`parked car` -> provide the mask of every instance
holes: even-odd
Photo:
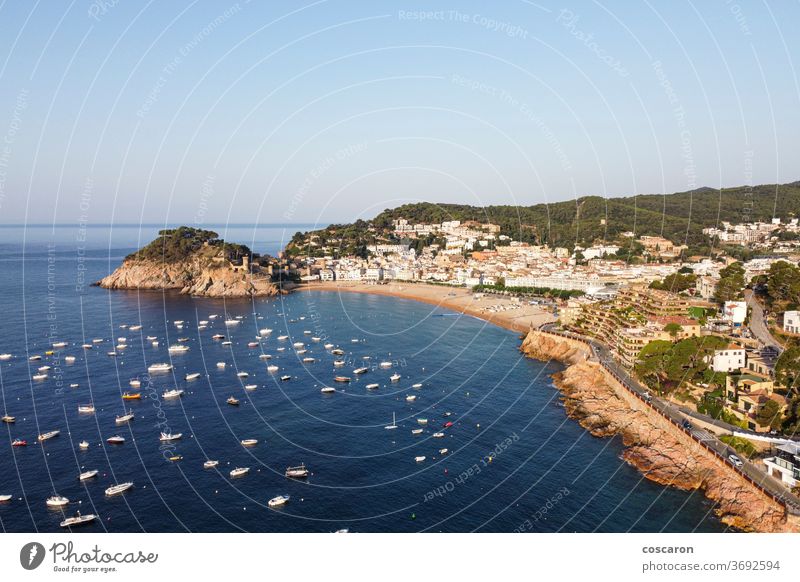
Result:
[[[728,458],[732,464],[738,468],[739,468],[743,466],[743,462],[742,461],[738,456],[734,454],[729,454]]]

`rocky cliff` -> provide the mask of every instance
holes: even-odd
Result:
[[[215,264],[203,259],[194,257],[183,261],[171,263],[149,260],[126,259],[113,273],[99,281],[97,285],[109,289],[175,290],[183,294],[210,297],[224,297],[228,298],[277,295],[279,291],[269,277],[242,271],[235,271],[229,267],[221,264]]]
[[[587,360],[579,343],[531,330],[520,347],[523,352],[537,359],[557,359],[571,365],[555,376],[556,384],[562,393],[566,412],[597,438],[621,435],[625,448],[623,458],[642,472],[645,477],[658,483],[686,490],[701,489],[709,499],[717,503],[715,511],[725,524],[747,531],[776,532],[800,531],[796,517],[786,515],[784,507],[760,491],[679,429],[632,395],[598,364]]]

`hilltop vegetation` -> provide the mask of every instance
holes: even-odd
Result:
[[[182,226],[175,229],[167,229],[159,231],[159,237],[129,256],[125,260],[146,260],[173,263],[183,261],[195,254],[200,254],[209,258],[222,255],[227,259],[235,263],[240,261],[244,256],[253,257],[252,251],[246,246],[227,242],[219,238],[217,232]]]
[[[370,221],[362,221],[349,225],[336,225],[310,234],[321,237],[316,247],[332,244],[343,255],[352,250],[363,251],[363,247],[377,239],[389,237],[393,219],[404,218],[413,223],[439,223],[446,220],[474,221],[499,225],[503,234],[520,241],[555,246],[591,245],[595,242],[616,240],[623,232],[633,231],[638,235],[661,235],[675,243],[693,246],[704,245],[710,241],[701,232],[703,228],[718,226],[720,222],[769,221],[774,216],[788,218],[800,210],[800,181],[788,184],[727,188],[722,190],[707,188],[665,195],[643,195],[614,198],[588,196],[568,201],[522,206],[497,205],[482,207],[457,204],[416,203],[385,210]],[[309,251],[307,235],[297,233],[287,249],[292,254]]]

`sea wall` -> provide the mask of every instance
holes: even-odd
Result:
[[[621,436],[625,447],[623,458],[651,481],[685,490],[702,490],[707,497],[716,502],[715,512],[725,524],[746,531],[775,532],[800,532],[800,522],[796,516],[787,514],[784,506],[745,479],[736,471],[626,389],[599,364],[588,359],[588,348],[581,342],[533,330],[528,333],[521,346],[522,353],[543,360],[555,359],[569,365],[564,371],[553,376],[561,393],[567,414],[596,437]]]

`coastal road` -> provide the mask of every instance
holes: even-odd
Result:
[[[751,309],[751,313],[749,327],[752,333],[764,347],[771,347],[776,349],[780,354],[784,349],[771,334],[768,327],[762,306],[751,289],[746,289],[744,293],[746,303]]]
[[[684,426],[685,419],[679,407],[650,395],[649,389],[630,376],[627,371],[618,365],[605,345],[591,338],[570,332],[557,330],[554,324],[544,324],[540,329],[547,332],[578,340],[589,345],[594,359],[610,372],[624,387],[638,396],[696,440],[715,452],[729,465],[730,469],[738,471],[755,483],[783,502],[791,513],[800,515],[800,497],[793,494],[777,480],[767,475],[765,471],[750,461],[743,459],[743,466],[736,468],[727,457],[736,451],[710,433],[702,430],[702,439],[693,433],[696,429]]]

